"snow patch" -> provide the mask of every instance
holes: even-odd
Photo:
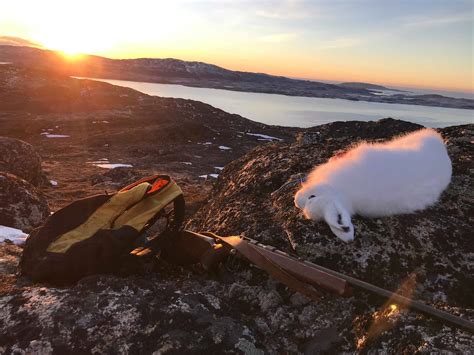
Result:
[[[219,145],[219,149],[222,150],[229,150],[233,149],[230,147],[221,145],[220,147]]]
[[[93,165],[98,167],[108,169],[112,169],[120,167],[132,167],[134,166],[130,164],[114,163],[116,164],[110,163],[93,163]]]
[[[271,141],[275,140],[279,141],[283,141],[283,139],[267,135],[263,134],[255,133],[246,133],[246,135],[258,137],[261,138],[258,140],[266,140]]]
[[[189,165],[193,165],[192,162],[181,162],[182,164]]]
[[[49,181],[52,186],[57,186],[58,184],[58,182],[54,180],[51,180]]]
[[[86,163],[90,164],[100,164],[109,163],[109,160],[106,158],[102,158],[94,161],[90,161]]]
[[[0,225],[0,242],[4,242],[5,240],[9,240],[16,244],[23,244],[26,240],[28,236],[29,235],[25,233],[21,230],[5,226]]]
[[[208,179],[206,178],[211,177],[217,179],[219,175],[220,174],[216,174],[212,173],[213,174],[208,174],[200,175],[199,178],[201,178]]]
[[[67,138],[71,137],[69,135],[55,134],[50,134],[48,133],[44,135],[46,136],[44,137],[49,138]]]

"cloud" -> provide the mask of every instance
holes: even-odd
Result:
[[[403,22],[402,27],[409,28],[431,27],[442,26],[457,23],[473,21],[472,13],[466,13],[464,14],[460,14],[448,16],[440,16],[434,17],[424,16],[410,17],[406,18],[404,24]]]
[[[29,40],[18,37],[8,36],[0,36],[0,45],[6,45],[21,46],[36,47],[40,48],[43,46],[39,44]]]
[[[258,10],[256,11],[256,15],[262,17],[272,19],[298,19],[308,17],[308,14],[306,14],[302,12],[295,12],[297,11],[289,12],[283,11],[276,9],[272,10],[268,10],[262,9],[263,10]]]
[[[296,38],[297,35],[294,33],[277,33],[275,34],[274,34],[263,36],[259,38],[262,41],[272,43],[277,43],[286,42]]]
[[[309,3],[305,1],[299,0],[282,0],[278,1],[271,1],[265,4],[267,5],[259,8],[255,12],[255,14],[260,17],[271,19],[279,20],[292,19],[301,19],[309,17],[316,14],[311,14],[311,11],[309,11]]]
[[[344,48],[355,47],[367,42],[367,39],[356,37],[338,37],[330,40],[318,41],[313,42],[312,44],[316,50],[326,50],[339,49]]]
[[[346,48],[355,47],[374,40],[375,40],[383,35],[379,34],[377,35],[368,36],[362,37],[356,37],[354,36],[350,37],[346,36],[336,37],[325,39],[314,39],[316,38],[309,39],[312,48],[319,51],[322,50],[332,50]],[[275,33],[268,35],[262,36],[258,38],[261,41],[272,43],[278,43],[287,42],[303,37],[307,38],[311,35],[308,33]]]

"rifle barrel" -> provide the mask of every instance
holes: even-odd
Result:
[[[410,299],[399,294],[382,288],[350,276],[341,273],[324,267],[311,262],[300,259],[278,250],[272,247],[269,247],[253,239],[245,237],[249,242],[265,250],[267,255],[270,252],[277,255],[281,255],[280,258],[285,257],[292,259],[297,262],[306,264],[325,273],[333,276],[339,279],[345,280],[348,284],[365,290],[378,295],[382,297],[391,299],[395,302],[408,308],[411,308],[420,312],[450,323],[468,331],[474,334],[474,323],[466,319],[462,318],[428,305],[420,301]],[[329,288],[334,291],[334,287]]]
[[[363,281],[355,278],[332,270],[310,262],[305,261],[314,267],[329,274],[331,274],[345,280],[350,284],[376,294],[380,296],[394,300],[394,302],[398,303],[408,308],[411,308],[423,313],[430,315],[438,319],[446,321],[466,330],[474,334],[474,323],[466,319],[462,318],[428,305],[420,301],[414,300]]]

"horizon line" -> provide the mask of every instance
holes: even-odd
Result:
[[[68,53],[65,51],[58,49],[48,48],[40,44],[37,46],[19,45],[11,44],[2,44],[6,46],[31,48],[35,49],[51,51],[63,54],[71,59],[74,57],[87,56],[93,56],[116,60],[127,60],[150,59],[154,59],[163,60],[168,59],[177,60],[185,62],[191,62],[202,63],[208,65],[213,65],[229,71],[237,71],[256,74],[261,74],[284,77],[291,79],[313,81],[331,84],[339,84],[347,82],[364,83],[385,86],[392,86],[393,89],[420,89],[444,91],[465,94],[474,95],[474,87],[470,89],[465,88],[437,87],[403,83],[397,83],[354,80],[344,80],[324,79],[313,77],[296,77],[274,73],[259,71],[245,71],[241,69],[233,69],[227,68],[221,65],[202,61],[200,60],[187,60],[174,57],[147,57],[142,56],[132,57],[122,56],[118,57],[114,56],[110,56],[88,53]]]

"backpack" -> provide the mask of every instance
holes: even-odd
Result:
[[[26,241],[20,263],[20,272],[35,282],[48,282],[58,285],[70,284],[86,276],[101,273],[120,273],[136,260],[141,250],[152,251],[155,256],[180,228],[184,218],[185,203],[182,191],[176,183],[167,175],[155,175],[138,181],[113,194],[101,194],[78,200],[52,214],[43,225],[32,232]],[[162,231],[150,240],[144,237],[146,231],[161,218],[167,220]]]

